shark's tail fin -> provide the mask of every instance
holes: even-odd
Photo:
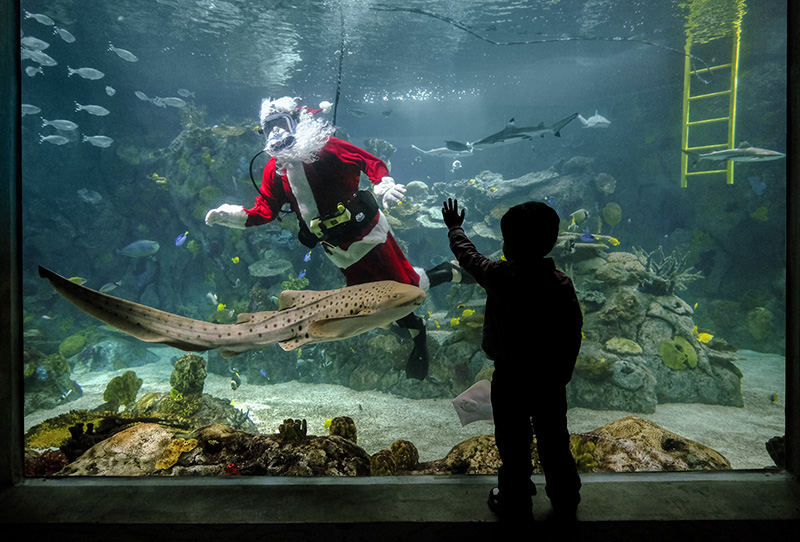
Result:
[[[579,116],[578,112],[573,114],[558,121],[551,126],[552,131],[556,137],[560,137],[560,130],[570,122]]]

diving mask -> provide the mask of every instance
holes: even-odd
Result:
[[[296,122],[292,115],[285,113],[276,113],[266,116],[259,131],[266,136],[266,143],[265,148],[268,152],[273,153],[289,147],[293,145],[295,141],[294,134],[296,127]]]

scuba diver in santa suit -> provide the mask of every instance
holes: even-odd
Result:
[[[380,209],[376,197],[385,210],[402,200],[406,188],[392,179],[385,163],[365,150],[333,136],[336,128],[315,114],[330,111],[330,102],[322,102],[319,110],[299,106],[299,98],[283,97],[263,100],[260,115],[260,130],[266,138],[264,150],[271,157],[264,168],[259,194],[253,207],[247,209],[240,205],[224,204],[207,212],[205,224],[241,228],[260,225],[278,218],[283,206],[288,203],[298,218],[301,243],[310,248],[320,242],[327,256],[343,272],[348,286],[374,281],[389,280],[415,285],[425,289],[449,281],[459,281],[463,278],[458,267],[447,261],[427,271],[412,267],[395,240],[385,215]],[[424,320],[412,313],[396,322],[400,327],[408,329],[414,340],[414,347],[406,367],[408,378],[424,379],[429,371]],[[373,184],[373,191],[359,190],[359,181],[362,171]]]

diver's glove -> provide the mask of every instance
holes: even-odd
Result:
[[[388,175],[382,178],[380,183],[374,185],[374,192],[376,196],[381,199],[382,203],[384,209],[388,209],[391,204],[399,203],[405,195],[406,189],[404,185],[395,183],[394,179]]]
[[[205,223],[210,226],[217,224],[233,228],[244,229],[247,218],[247,214],[243,206],[232,204],[223,204],[217,208],[207,212],[205,219]]]

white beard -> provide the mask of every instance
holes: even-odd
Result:
[[[335,131],[335,127],[323,119],[315,118],[312,113],[302,112],[294,134],[295,142],[290,147],[275,151],[271,150],[268,144],[265,150],[268,154],[276,158],[279,165],[298,162],[311,163],[318,159],[318,152],[323,148]]]

